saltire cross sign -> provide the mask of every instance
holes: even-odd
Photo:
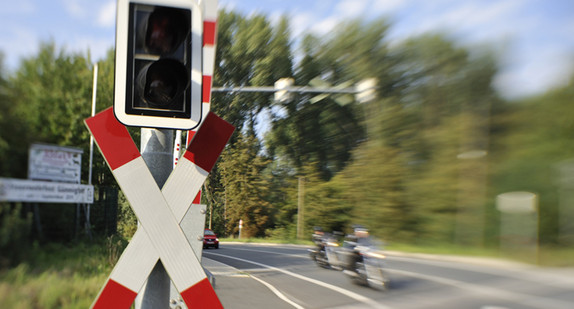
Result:
[[[212,113],[208,113],[178,164],[164,185],[160,190],[125,126],[118,122],[110,108],[86,120],[86,124],[140,223],[140,226],[120,258],[92,306],[97,309],[110,308],[130,308],[159,258],[178,291],[189,308],[223,308],[200,263],[179,225],[234,130],[233,126]]]

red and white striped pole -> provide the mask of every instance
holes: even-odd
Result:
[[[200,0],[198,4],[203,11],[204,16],[203,33],[203,60],[202,97],[202,117],[205,117],[210,110],[211,104],[211,91],[212,87],[216,53],[217,24],[218,12],[218,0]],[[194,129],[187,132],[185,146],[189,145],[196,131]],[[201,203],[201,189],[192,203],[197,204]],[[181,139],[176,137],[176,143],[180,143]],[[177,157],[173,160],[177,162]]]

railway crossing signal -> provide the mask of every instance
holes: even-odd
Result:
[[[161,260],[174,284],[189,308],[223,308],[206,276],[200,263],[193,251],[179,225],[182,219],[234,130],[233,126],[212,113],[208,114],[176,167],[161,190],[158,187],[125,126],[116,120],[110,108],[88,119],[86,123],[112,172],[139,220],[140,226],[116,265],[104,287],[91,307],[96,309],[111,308],[129,308],[158,260]]]
[[[118,0],[117,7],[115,80],[114,101],[114,113],[118,120],[125,125],[143,127],[177,129],[189,130],[195,127],[201,122],[202,112],[202,81],[203,13],[195,1],[187,0]]]

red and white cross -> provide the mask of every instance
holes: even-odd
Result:
[[[91,308],[129,308],[144,284],[159,258],[188,308],[223,308],[200,263],[179,225],[234,130],[233,126],[212,113],[207,114],[185,153],[161,190],[160,190],[125,126],[118,122],[113,115],[113,110],[110,108],[85,121],[88,127],[140,223],[140,226],[114,268],[108,280]]]

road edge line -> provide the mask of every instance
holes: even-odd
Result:
[[[269,269],[277,271],[296,278],[318,285],[332,290],[342,294],[363,303],[379,309],[391,309],[391,308],[378,303],[371,299],[361,295],[334,285],[330,284],[311,278],[292,272],[268,265],[252,261],[230,256],[210,252],[207,254],[211,254],[222,257],[233,259],[247,263],[253,264],[259,266]]]

